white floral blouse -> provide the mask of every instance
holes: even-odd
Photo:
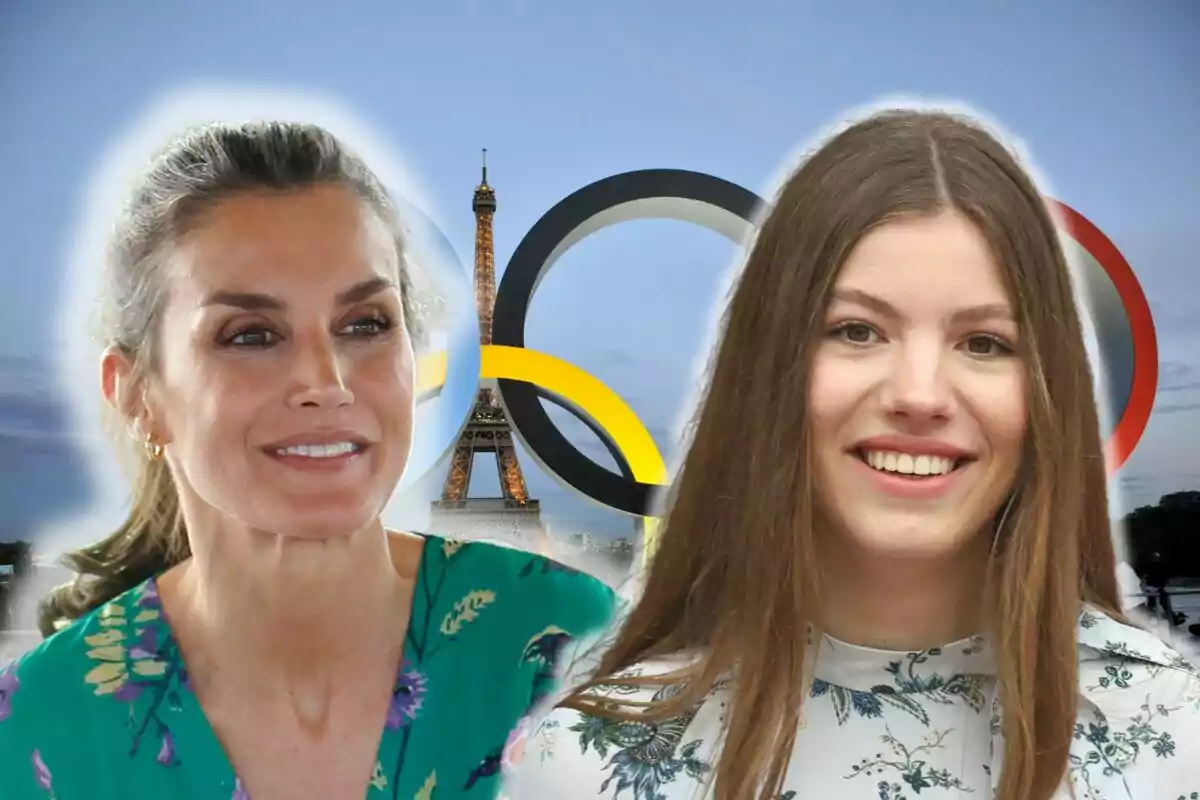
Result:
[[[1000,714],[991,648],[980,636],[922,652],[888,652],[853,646],[826,637],[818,652],[811,692],[780,800],[931,800],[992,797],[1001,769]],[[1067,779],[1056,798],[1071,798],[1069,784],[1078,800],[1200,800],[1200,671],[1151,633],[1122,624],[1090,608],[1081,615],[1079,628],[1080,702]],[[512,800],[625,800],[700,800],[711,797],[711,774],[729,692],[720,684],[694,713],[656,724],[618,722],[586,716],[569,709],[556,709],[535,728],[510,740],[504,796]],[[624,699],[648,700],[656,694],[653,688],[615,687],[607,691]],[[679,666],[679,662],[649,662],[624,674],[661,674]]]

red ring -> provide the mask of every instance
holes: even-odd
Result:
[[[1130,395],[1122,415],[1106,445],[1108,470],[1111,477],[1121,468],[1138,445],[1150,418],[1157,391],[1159,363],[1156,334],[1151,310],[1141,285],[1131,267],[1115,245],[1101,230],[1080,213],[1061,201],[1049,199],[1050,207],[1058,212],[1068,234],[1086,250],[1105,271],[1117,291],[1127,316],[1133,341],[1133,375]]]

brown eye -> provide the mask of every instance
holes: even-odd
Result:
[[[966,342],[966,348],[968,353],[974,356],[989,357],[1008,355],[1013,352],[1012,348],[1006,343],[997,337],[990,335],[977,335],[969,338]]]
[[[871,344],[877,335],[875,330],[870,326],[864,323],[846,323],[835,328],[831,335],[840,340],[855,345],[862,345]]]

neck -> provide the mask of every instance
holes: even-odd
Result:
[[[378,521],[367,528],[342,538],[308,541],[248,530],[190,530],[193,556],[159,581],[167,614],[189,660],[189,670],[198,686],[219,673],[222,685],[234,682],[246,689],[271,692],[273,686],[293,698],[329,696],[334,688],[398,665],[422,543],[417,537],[387,534]]]
[[[988,550],[986,541],[976,545],[950,555],[935,557],[900,557],[867,552],[842,546],[837,553],[823,553],[821,560],[822,583],[819,620],[822,631],[833,637],[851,644],[879,649],[916,651],[941,646],[982,632],[986,622],[985,595]]]

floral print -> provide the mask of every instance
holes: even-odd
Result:
[[[825,637],[820,640],[813,681],[780,800],[814,797],[881,800],[927,798],[992,797],[998,785],[1004,748],[994,653],[982,636],[921,652],[897,653],[861,648]],[[1200,671],[1150,633],[1124,625],[1091,607],[1081,613],[1078,630],[1081,698],[1067,774],[1056,800],[1074,796],[1082,800],[1200,800]],[[717,762],[729,695],[728,681],[718,684],[697,707],[676,718],[657,722],[635,720],[623,721],[556,708],[524,738],[522,750],[509,767],[504,791],[514,800],[556,800],[563,797],[620,800],[699,800],[712,797],[713,767]],[[620,675],[599,691],[599,695],[639,703],[667,696],[670,687],[628,683]],[[671,673],[680,664],[675,660],[641,664],[628,674],[644,677]]]
[[[1127,767],[1136,763],[1143,747],[1151,749],[1157,757],[1175,756],[1175,744],[1170,733],[1158,730],[1151,722],[1156,714],[1147,704],[1142,706],[1145,716],[1136,716],[1123,730],[1112,730],[1108,722],[1101,714],[1090,721],[1076,723],[1074,739],[1087,744],[1071,755],[1070,762],[1072,771],[1076,773],[1090,793],[1094,793],[1093,772],[1108,776],[1122,775]],[[1163,716],[1170,713],[1160,705],[1157,709],[1158,715]]]
[[[130,595],[101,606],[97,615],[99,631],[82,638],[88,648],[84,656],[95,664],[83,678],[98,696],[109,695],[115,701],[130,705],[131,739],[128,751],[135,757],[148,736],[157,738],[155,762],[164,768],[177,766],[175,741],[165,715],[170,711],[177,711],[182,703],[181,693],[189,691],[184,684],[181,657],[173,639],[163,633],[161,606],[155,582],[149,580]],[[132,705],[143,697],[147,700],[135,709]],[[130,609],[126,607],[131,596],[134,600]]]
[[[845,778],[876,775],[889,772],[899,773],[904,784],[915,792],[930,788],[953,789],[968,793],[973,791],[947,769],[935,769],[930,767],[926,759],[936,751],[944,748],[944,742],[952,730],[935,730],[923,738],[919,744],[910,748],[894,736],[889,731],[881,738],[893,754],[891,758],[878,754],[872,758],[863,758]],[[900,784],[884,782],[877,784],[881,789],[886,786],[890,793],[900,792]]]
[[[36,782],[39,787],[53,797],[52,776],[48,768],[42,758],[39,750],[35,749],[32,754],[32,762],[34,777]]]
[[[427,800],[492,800],[497,797],[503,750],[531,706],[555,688],[568,641],[601,629],[610,618],[616,601],[611,591],[594,579],[538,556],[506,548],[427,536],[404,647],[366,795],[369,800],[396,798]],[[184,800],[250,800],[250,792],[236,774],[191,689],[186,664],[165,616],[153,578],[92,612],[0,671],[0,794],[1,800],[106,800],[172,797]]]
[[[0,669],[0,722],[4,721],[11,715],[13,698],[20,685],[17,674],[15,662]]]
[[[600,786],[601,793],[613,785],[615,795],[628,790],[636,800],[657,800],[659,786],[672,781],[681,772],[696,780],[702,780],[711,767],[695,755],[704,742],[695,740],[680,744],[695,714],[688,713],[656,723],[614,720],[595,717],[584,717],[568,730],[577,734],[580,747],[586,752],[590,746],[601,758],[609,758],[605,769],[609,773]],[[676,693],[678,687],[668,686],[660,689],[652,696],[655,701],[666,700]],[[609,759],[610,747],[613,751]]]
[[[401,666],[400,674],[393,692],[392,700],[388,710],[386,725],[388,729],[395,730],[408,723],[414,721],[422,705],[426,687],[426,680],[420,672],[411,668],[406,663]]]

